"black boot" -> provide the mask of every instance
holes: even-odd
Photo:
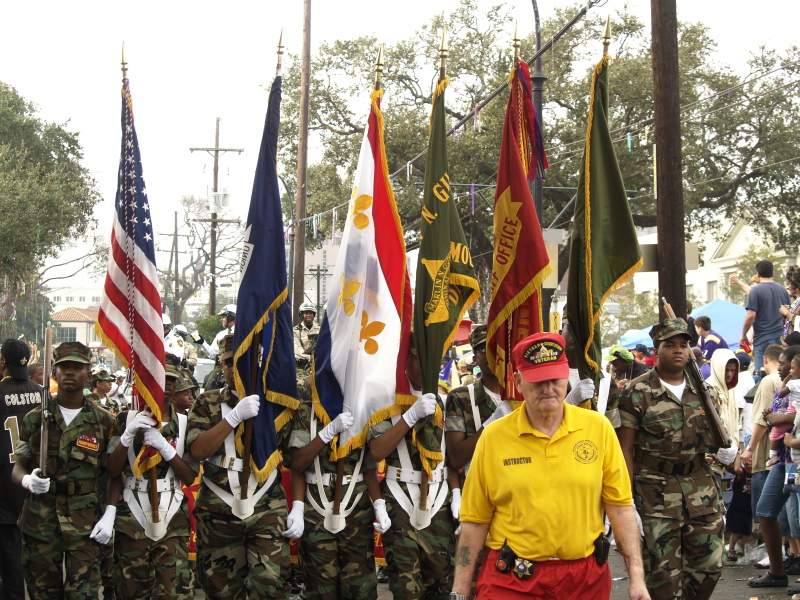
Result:
[[[389,579],[387,570],[385,566],[378,566],[377,575],[377,579],[378,583],[388,583]]]

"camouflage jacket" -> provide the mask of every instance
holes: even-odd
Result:
[[[119,398],[107,395],[105,404],[104,405],[98,394],[94,393],[86,394],[86,398],[93,401],[99,406],[110,412],[115,416],[123,409]]]
[[[655,368],[627,384],[620,394],[619,407],[621,426],[636,430],[634,458],[634,493],[636,506],[646,515],[670,519],[681,518],[686,510],[691,518],[719,512],[721,496],[710,468],[704,459],[705,452],[716,452],[708,422],[700,399],[694,386],[688,379],[681,400],[677,399],[663,386]],[[643,465],[635,459],[639,451],[677,464],[702,459],[701,466],[689,475],[670,475]],[[709,394],[714,398],[714,392],[710,389]]]
[[[309,359],[316,343],[316,337],[319,333],[320,327],[315,321],[309,330],[304,324],[300,323],[293,328],[294,346],[295,356],[296,360],[301,359]],[[312,339],[308,338],[313,335]]]
[[[42,540],[51,540],[57,535],[61,535],[66,542],[88,536],[96,523],[103,516],[105,490],[99,489],[106,480],[107,450],[113,427],[111,414],[90,400],[84,399],[83,407],[68,426],[64,421],[56,396],[50,398],[49,409],[51,416],[49,421],[47,473],[56,484],[63,486],[77,486],[88,491],[66,495],[56,494],[52,491],[41,495],[27,494],[19,522],[20,528],[24,534]],[[38,466],[42,411],[40,406],[30,411],[24,418],[16,451],[17,455],[29,458],[32,467]]]
[[[419,424],[407,432],[403,440],[408,450],[410,461],[414,470],[419,471],[423,470],[422,463],[419,451],[412,440],[412,434],[416,429],[418,435],[425,430],[417,429]],[[370,427],[368,431],[367,439],[367,443],[392,429],[394,424],[391,417]],[[425,446],[429,448],[434,447],[438,447],[441,443],[444,432],[444,419],[433,430],[430,434],[430,439],[425,440]],[[397,448],[394,448],[385,459],[386,465],[398,468],[402,468]],[[446,417],[445,407],[441,395],[437,395],[439,406],[442,410]],[[408,494],[407,484],[402,481],[401,486]],[[384,486],[383,490],[386,495],[387,491]],[[438,466],[444,466],[440,462]]]
[[[309,378],[298,382],[298,394],[301,402],[293,417],[291,424],[287,450],[284,454],[283,465],[290,469],[294,450],[304,447],[310,443],[312,439],[310,433],[311,417],[314,410],[313,401]],[[337,470],[337,463],[330,460],[330,445],[325,445],[318,455],[321,473],[335,474]],[[352,476],[361,454],[361,448],[352,450],[347,456],[344,465],[344,472],[346,476]],[[376,469],[376,464],[367,448],[358,473],[364,473],[367,469]],[[316,484],[307,483],[307,494],[311,493],[319,502],[319,492]],[[328,500],[332,500],[335,481],[332,477],[328,488]],[[356,484],[354,494],[360,493],[366,489],[366,485],[363,481]],[[306,469],[306,473],[315,474],[314,461]],[[317,433],[325,426],[317,419],[316,429]]]
[[[205,392],[198,397],[188,417],[188,427],[185,452],[190,453],[192,443],[203,433],[210,430],[222,420],[222,403],[228,403],[232,408],[238,403],[238,399],[227,385],[221,389]],[[214,512],[225,513],[230,513],[231,508],[204,483],[209,480],[226,492],[231,492],[226,469],[206,461],[203,465],[203,475],[197,497],[196,506],[200,506]],[[278,434],[278,447],[284,449],[289,427],[284,427]],[[269,496],[273,494],[273,489],[261,496],[257,507],[270,501]],[[224,443],[216,450],[212,456],[226,456]],[[280,486],[281,478],[276,477],[273,487]],[[236,457],[241,458],[240,452],[236,451]],[[195,461],[192,468],[199,468]]]
[[[445,432],[464,432],[469,436],[474,435],[477,431],[472,408],[468,386],[462,386],[453,389],[447,396],[446,407]],[[474,384],[474,394],[476,403],[482,423],[494,413],[496,406],[485,390],[481,380],[477,380]]]
[[[117,510],[115,522],[115,530],[119,531],[134,539],[145,539],[144,530],[132,514],[128,505],[124,500],[120,500],[117,505]],[[185,496],[181,506],[169,523],[168,537],[189,535],[189,514]],[[124,411],[115,418],[113,436],[109,444],[108,453],[112,454],[119,444],[120,436],[125,432],[129,411]],[[177,415],[174,408],[170,411],[171,420],[162,427],[162,434],[172,446],[176,447],[179,430]],[[165,478],[170,464],[162,459],[155,467],[157,480]],[[140,430],[134,438],[133,445],[134,456],[138,454],[144,444],[144,435]],[[200,469],[197,463],[185,447],[182,459],[196,472]],[[134,476],[130,462],[126,460],[122,475],[125,480]]]

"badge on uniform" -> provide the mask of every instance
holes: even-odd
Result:
[[[87,435],[81,435],[76,441],[76,446],[93,451],[99,451],[99,443],[97,438]]]

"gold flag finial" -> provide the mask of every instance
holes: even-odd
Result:
[[[515,23],[514,40],[513,38],[514,55],[515,63],[519,57],[519,53],[521,45],[521,41],[519,37],[518,30],[518,19]]]
[[[277,52],[278,56],[276,71],[276,76],[279,76],[281,74],[282,64],[282,57],[284,53],[284,46],[282,41],[283,35],[283,29],[282,27],[279,39],[278,48]]]
[[[127,63],[125,55],[125,49],[124,42],[122,43],[121,68],[123,76],[123,79],[127,78],[127,72],[128,70]]]
[[[442,32],[442,38],[440,48],[440,81],[446,79],[446,64],[448,56],[448,49],[446,32],[446,28],[443,27]]]
[[[376,72],[375,89],[380,90],[382,86],[382,75],[384,68],[384,46],[382,43],[379,47],[379,50],[376,65]]]
[[[611,40],[611,33],[610,18],[610,14],[607,18],[607,20],[603,36],[603,56],[606,56],[608,54],[608,50]]]

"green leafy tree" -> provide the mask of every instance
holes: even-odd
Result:
[[[53,257],[70,242],[82,236],[93,222],[93,208],[100,199],[95,183],[82,163],[83,154],[77,133],[68,131],[65,126],[46,122],[38,117],[36,107],[7,84],[0,82],[0,211],[5,216],[0,222],[0,269],[5,276],[0,286],[3,296],[3,307],[0,311],[0,320],[6,335],[32,335],[41,328],[41,317],[35,326],[16,319],[22,307],[22,314],[39,312],[40,302],[34,294],[24,301],[20,293],[29,294],[41,286],[39,272],[45,259]]]
[[[770,260],[773,264],[775,281],[782,284],[785,282],[785,258],[769,247],[761,243],[753,243],[743,252],[740,259],[735,263],[732,275],[736,275],[742,283],[749,285],[755,273],[755,263],[761,260]],[[732,283],[728,280],[722,283],[721,287],[726,298],[737,304],[744,305],[747,299],[747,293],[738,285]]]
[[[785,247],[799,244],[800,230],[789,225],[800,179],[795,122],[800,102],[797,90],[800,48],[794,46],[782,54],[761,48],[748,63],[749,73],[745,78],[709,59],[715,45],[703,24],[679,24],[680,83],[687,239],[700,229],[724,231],[719,222],[739,217],[745,207],[752,208],[752,223],[759,234]],[[447,110],[454,125],[505,81],[512,62],[511,17],[503,4],[483,14],[474,0],[463,0],[454,12],[434,19],[409,38],[386,48],[386,70],[384,74],[387,160],[391,171],[399,171],[393,182],[409,249],[414,247],[418,236],[424,158],[416,158],[427,145],[431,93],[437,77],[441,25],[447,24],[449,44]],[[347,202],[367,110],[367,98],[373,81],[377,39],[365,37],[323,44],[312,59],[310,129],[323,157],[309,168],[309,213],[320,213]],[[604,16],[591,12],[545,53],[543,69],[547,77],[543,110],[544,136],[550,162],[543,205],[543,223],[568,229],[572,214],[568,205],[574,193],[585,137],[591,70],[600,57]],[[641,227],[656,225],[656,204],[653,193],[653,87],[649,28],[624,8],[611,18],[614,60],[610,73],[610,122],[634,220]],[[479,112],[477,126],[472,120],[450,139],[450,176],[476,269],[492,269],[492,209],[495,178],[507,93],[501,93]],[[298,61],[292,62],[285,79],[280,159],[287,173],[295,173],[300,70]],[[560,7],[543,25],[543,40],[551,37],[580,10],[580,5]],[[533,35],[522,41],[521,57],[533,55]],[[559,257],[559,279],[567,269],[567,244]],[[473,213],[470,185],[475,183],[483,196],[477,196]],[[322,232],[329,234],[331,221],[329,213],[323,221]]]

